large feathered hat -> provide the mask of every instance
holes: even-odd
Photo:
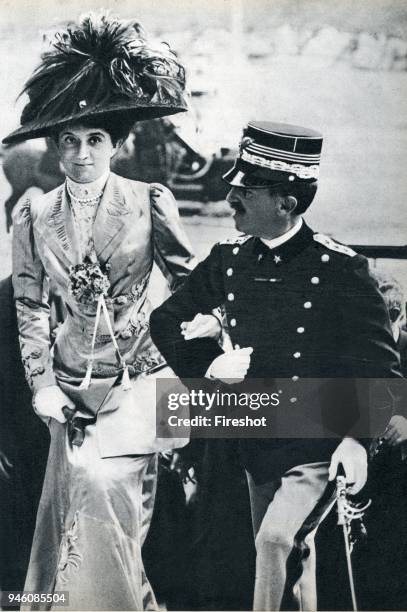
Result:
[[[42,61],[26,84],[22,93],[28,94],[29,100],[21,115],[21,127],[7,136],[2,142],[9,143],[45,136],[58,126],[86,118],[122,113],[134,121],[160,117],[188,110],[184,96],[185,82],[185,70],[166,43],[152,44],[141,25],[134,21],[122,21],[105,14],[90,14],[81,19],[78,25],[71,25],[64,31],[56,33],[51,48],[42,55]]]

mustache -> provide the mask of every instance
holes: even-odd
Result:
[[[238,213],[242,213],[246,212],[246,210],[242,203],[238,201],[231,201],[233,202],[228,202],[230,207],[236,212]]]

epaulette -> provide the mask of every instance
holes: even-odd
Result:
[[[354,250],[347,246],[339,243],[334,240],[328,236],[320,233],[313,234],[313,239],[317,242],[321,244],[330,250],[352,257],[356,256],[358,254]]]
[[[238,236],[234,238],[231,238],[220,241],[218,244],[222,245],[226,244],[235,245],[240,245],[244,243],[252,237],[249,235],[241,235],[243,236]]]

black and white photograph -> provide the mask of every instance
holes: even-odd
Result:
[[[0,610],[145,611],[407,611],[407,212],[407,4],[401,0],[139,0],[0,0],[0,197]]]

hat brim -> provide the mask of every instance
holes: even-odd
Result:
[[[185,100],[180,96],[177,103],[164,104],[163,101],[137,104],[135,100],[124,101],[114,104],[107,105],[102,108],[96,106],[79,109],[76,113],[56,119],[45,120],[41,121],[40,119],[31,121],[12,132],[2,140],[2,144],[15,144],[29,139],[47,137],[58,128],[70,123],[80,123],[81,120],[109,116],[122,115],[133,122],[159,118],[187,111],[188,106]]]

